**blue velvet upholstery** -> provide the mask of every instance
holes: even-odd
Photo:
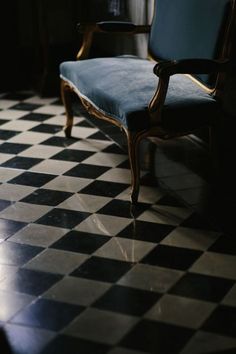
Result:
[[[70,83],[78,93],[97,108],[101,112],[119,121],[131,131],[139,131],[150,127],[150,119],[147,111],[148,105],[156,90],[158,79],[153,73],[154,62],[134,57],[124,56],[113,58],[99,58],[82,61],[77,61],[65,62],[60,65],[61,78]],[[163,111],[163,127],[174,132],[186,130],[191,130],[195,127],[206,124],[211,117],[215,118],[219,111],[219,106],[213,97],[212,97],[188,77],[184,75],[175,75],[171,77],[168,91]]]
[[[149,40],[149,49],[152,55],[155,59],[174,60],[194,58],[200,58],[213,59],[218,58],[219,42],[222,37],[222,27],[226,18],[227,11],[231,0],[161,0],[156,0],[155,10]],[[198,75],[206,84],[211,84],[211,79],[206,75]]]

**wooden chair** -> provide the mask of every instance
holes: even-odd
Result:
[[[231,65],[230,56],[235,14],[235,0],[156,0],[154,8],[154,14],[151,26],[139,26],[132,23],[122,22],[101,22],[93,24],[80,24],[78,29],[84,33],[82,46],[77,56],[77,60],[64,62],[60,64],[61,93],[67,116],[65,131],[66,136],[70,138],[73,122],[73,112],[71,104],[71,94],[76,93],[84,106],[89,113],[96,117],[110,122],[121,128],[126,133],[131,173],[131,202],[136,203],[138,199],[140,179],[139,157],[138,153],[140,141],[144,138],[155,137],[166,139],[187,135],[204,126],[212,128],[222,114],[221,96],[224,85],[225,74]],[[91,58],[87,60],[94,32],[121,32],[129,34],[135,34],[149,32],[149,47],[150,59],[143,59],[130,55],[105,58]]]

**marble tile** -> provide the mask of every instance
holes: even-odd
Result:
[[[29,223],[28,225],[19,231],[15,233],[12,237],[9,238],[9,241],[11,241],[19,243],[32,245],[34,246],[47,247],[59,239],[65,234],[68,232],[68,229],[65,229],[51,226],[35,224],[33,223]]]
[[[52,207],[44,205],[28,204],[29,203],[17,202],[13,204],[1,212],[0,215],[1,218],[13,220],[26,222],[30,223],[35,221],[51,210]]]
[[[72,277],[70,276],[65,277],[54,286],[49,289],[43,296],[45,298],[72,304],[86,306],[90,306],[111,287],[111,284],[103,282],[98,281]]]
[[[181,278],[184,273],[181,271],[159,267],[143,264],[137,264],[118,281],[118,284],[130,287],[162,293],[166,292]]]
[[[48,159],[50,160],[45,160],[34,166],[30,169],[30,171],[37,172],[45,173],[49,173],[57,175],[58,173],[58,175],[62,174],[66,172],[70,169],[74,167],[76,164],[75,162],[63,161],[57,162],[59,161]]]
[[[18,154],[19,156],[32,157],[37,156],[37,157],[46,159],[61,151],[63,149],[59,147],[48,146],[42,145],[34,145],[25,150],[19,154]]]
[[[41,253],[26,264],[23,268],[34,270],[47,272],[59,274],[67,274],[71,272],[81,264],[87,259],[87,255],[59,250],[51,249],[47,249]]]
[[[95,196],[91,195],[77,193],[72,196],[57,206],[60,208],[70,209],[74,210],[83,211],[86,211],[92,213],[96,212],[105,205],[111,200],[111,198],[99,196]]]
[[[115,235],[123,229],[129,224],[133,221],[132,220],[126,218],[114,217],[106,215],[92,214],[94,215],[89,216],[86,220],[82,221],[79,225],[75,227],[75,230],[94,233],[101,234],[109,236],[113,236]]]
[[[193,299],[189,299],[173,295],[165,294],[160,300],[157,304],[156,304],[145,314],[145,318],[156,321],[164,322],[195,329],[199,328],[209,316],[216,307],[216,304]]]
[[[136,263],[141,259],[154,248],[156,244],[149,242],[140,241],[116,237],[112,237],[112,238],[96,251],[95,254],[97,256],[109,258]]]
[[[101,311],[97,309],[89,308],[82,313],[80,317],[76,320],[69,326],[67,328],[64,333],[76,336],[98,342],[105,343],[113,345],[119,342],[119,341],[134,325],[138,321],[135,317],[119,314],[112,313],[108,311]],[[106,334],[109,333],[109,336]]]
[[[170,245],[168,246],[184,247],[192,249],[196,249],[204,251],[206,250],[216,241],[220,234],[219,232],[210,231],[206,230],[202,230],[184,227],[179,226],[168,235],[165,239],[161,241],[161,244]]]
[[[194,263],[190,269],[193,272],[214,276],[221,277],[228,279],[236,280],[236,256],[227,255],[223,255],[218,253],[209,252],[206,252]]]

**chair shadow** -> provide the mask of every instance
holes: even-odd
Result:
[[[3,354],[13,354],[12,350],[11,349],[9,342],[3,328],[0,328],[0,352]]]

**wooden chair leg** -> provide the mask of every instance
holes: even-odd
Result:
[[[66,123],[64,128],[65,136],[68,138],[72,137],[71,136],[71,132],[73,124],[73,117],[72,102],[71,98],[72,94],[72,91],[69,85],[63,80],[61,80],[61,95],[62,101],[64,105],[66,113]]]
[[[128,132],[127,134],[128,144],[128,149],[130,165],[131,173],[131,200],[132,204],[136,204],[138,200],[139,191],[140,183],[140,176],[139,155],[139,145],[140,139],[138,139],[138,135],[137,134]]]

